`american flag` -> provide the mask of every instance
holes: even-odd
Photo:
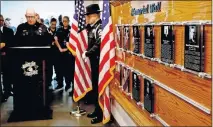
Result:
[[[75,6],[75,12],[73,22],[71,26],[71,30],[69,43],[67,46],[68,48],[72,53],[75,57],[75,64],[74,83],[74,91],[73,98],[75,102],[76,102],[85,96],[88,91],[92,90],[91,75],[91,69],[89,60],[88,59],[85,63],[83,59],[82,60],[82,55],[85,50],[86,52],[86,50],[88,46],[88,41],[86,27],[86,21],[84,13],[85,13],[84,5],[84,1],[82,0],[77,0]]]
[[[110,107],[109,88],[109,84],[114,77],[115,61],[115,42],[113,37],[113,33],[112,22],[110,14],[110,9],[109,0],[104,0],[103,3],[102,25],[102,27],[103,27],[101,39],[100,55],[99,74],[99,89],[98,87],[99,93],[99,104],[102,109],[103,113],[103,122],[104,124],[108,122],[110,119]]]

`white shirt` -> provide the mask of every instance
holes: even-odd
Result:
[[[2,33],[3,33],[3,26],[0,28]]]

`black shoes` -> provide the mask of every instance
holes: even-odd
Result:
[[[91,120],[91,124],[94,124],[102,122],[102,118],[100,117],[96,117]]]
[[[93,118],[97,116],[97,113],[95,112],[91,112],[93,113],[90,113],[86,116],[89,118]]]
[[[91,124],[101,123],[100,122],[102,121],[102,117],[99,116],[101,115],[99,115],[95,112],[91,112],[93,113],[90,113],[86,116],[89,118],[94,118],[91,120]]]

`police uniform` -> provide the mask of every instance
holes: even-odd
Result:
[[[47,119],[52,118],[52,110],[50,109],[50,105],[48,95],[49,92],[47,88],[48,88],[46,80],[46,72],[48,71],[46,67],[46,61],[50,54],[49,50],[52,40],[51,36],[48,32],[46,26],[37,22],[33,25],[29,25],[26,21],[26,23],[20,24],[17,29],[15,36],[13,45],[11,45],[10,52],[13,62],[13,66],[11,67],[13,70],[13,75],[12,75],[14,83],[14,112],[10,115],[12,115],[11,119],[14,118],[18,121],[20,120]],[[22,114],[20,117],[20,113]]]
[[[48,46],[46,45],[50,46],[52,44],[50,43],[52,38],[51,37],[47,30],[46,26],[37,22],[33,25],[30,25],[27,23],[20,24],[17,29],[17,31],[15,35],[16,43],[14,43],[14,46]]]
[[[58,57],[57,58],[58,49],[56,45],[55,46],[53,42],[55,41],[54,37],[56,36],[56,31],[57,30],[53,31],[49,28],[48,27],[48,31],[51,36],[52,37],[51,42],[52,43],[50,49],[50,54],[51,54],[48,59],[47,64],[47,71],[48,69],[47,74],[47,82],[50,88],[52,86],[51,81],[52,83],[53,68],[54,65],[55,67],[55,61],[57,61],[56,57],[57,59]]]
[[[99,105],[98,100],[98,86],[99,72],[99,68],[100,50],[101,36],[102,28],[101,24],[102,24],[101,20],[99,20],[93,25],[91,25],[91,27],[88,32],[88,47],[87,51],[85,55],[88,57],[89,57],[91,65],[92,81],[93,90],[89,93],[88,92],[88,97],[91,98],[95,99],[91,101],[95,102],[94,103],[95,105],[95,110],[94,112],[98,118],[102,119],[102,111]],[[90,117],[90,115],[87,116]]]
[[[98,102],[98,86],[99,72],[99,68],[100,50],[101,37],[102,27],[102,22],[100,18],[96,23],[92,24],[90,24],[90,28],[88,30],[88,48],[85,54],[86,57],[89,57],[91,65],[92,81],[93,90],[92,91],[88,93],[88,97],[94,99],[95,108],[94,112],[91,113],[87,115],[87,117],[92,118],[91,123],[94,124],[102,121],[103,115],[103,114]],[[100,13],[100,9],[98,4],[92,4],[86,7],[86,14],[84,15],[96,14]]]
[[[62,53],[58,51],[59,53],[59,55],[56,61],[55,71],[56,71],[58,85],[59,87],[63,87],[63,78],[64,76],[66,85],[65,90],[69,90],[67,89],[70,88],[72,82],[73,85],[74,77],[75,59],[75,58],[70,51],[62,52]],[[68,29],[64,29],[64,27],[58,29],[56,33],[56,35],[58,39],[58,41],[62,49],[65,48],[67,48],[66,45],[67,42],[69,42],[69,37],[71,28],[72,27],[68,26]],[[72,84],[72,88],[74,87]],[[73,88],[72,91],[73,93]]]

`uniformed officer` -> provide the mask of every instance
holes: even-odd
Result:
[[[1,68],[3,73],[2,77],[3,75],[3,82],[4,90],[3,88],[4,92],[3,95],[2,102],[6,102],[8,98],[11,94],[12,90],[11,83],[12,83],[10,77],[11,76],[10,73],[10,65],[9,65],[10,63],[9,58],[7,52],[7,50],[10,44],[13,43],[13,39],[14,35],[13,34],[13,30],[4,26],[4,18],[1,14],[0,17],[0,47],[1,55],[0,53],[1,59]],[[2,87],[1,84],[0,82],[0,87]],[[2,88],[0,92],[2,93]]]
[[[62,20],[63,24],[63,26],[57,30],[55,39],[55,43],[58,48],[59,56],[56,60],[55,68],[57,77],[56,79],[58,83],[58,85],[56,88],[56,89],[60,89],[63,88],[63,76],[65,79],[65,84],[66,82],[65,90],[67,91],[71,86],[71,82],[72,84],[72,89],[71,93],[73,93],[73,89],[74,73],[75,61],[75,57],[71,54],[73,53],[69,52],[66,46],[66,45],[69,41],[70,30],[71,28],[69,24],[70,21],[68,16],[64,16]]]
[[[18,50],[18,55],[20,52],[21,56],[16,56],[19,58],[15,64],[14,62],[13,68],[15,73],[13,77],[15,81],[14,88],[14,96],[16,100],[14,99],[15,104],[14,111],[21,111],[26,108],[26,112],[40,113],[36,110],[39,109],[44,110],[50,111],[49,101],[47,96],[48,92],[45,78],[46,73],[42,73],[45,71],[48,71],[45,66],[45,61],[49,55],[49,49],[43,48],[50,46],[52,42],[52,38],[47,29],[46,26],[36,21],[36,14],[34,9],[27,9],[25,16],[28,22],[20,24],[17,28],[17,31],[15,35],[15,41],[12,46],[11,51],[14,57],[14,61],[16,59],[15,56],[14,51]],[[41,49],[27,48],[25,47],[44,47]],[[24,54],[21,52],[27,52],[30,54]],[[24,61],[29,63],[24,63]],[[30,63],[28,62],[33,61]]]
[[[14,43],[14,46],[44,46],[51,45],[51,36],[48,32],[46,26],[36,21],[36,14],[33,9],[28,9],[25,16],[26,16],[27,22],[19,25],[17,28],[17,31],[15,35],[16,43]]]
[[[55,67],[55,62],[58,60],[55,58],[59,58],[57,57],[58,55],[58,49],[55,44],[55,40],[54,38],[56,35],[56,28],[57,20],[54,18],[52,18],[50,22],[50,28],[49,26],[48,31],[52,37],[51,51],[50,49],[51,55],[49,57],[49,61],[48,59],[47,63],[48,61],[47,66],[48,69],[47,74],[48,72],[47,77],[47,82],[49,86],[50,89],[52,89],[52,84],[50,83],[52,83],[53,67],[54,65]]]
[[[86,7],[86,14],[88,20],[88,24],[90,24],[90,27],[88,31],[88,47],[87,51],[83,53],[82,58],[85,59],[87,58],[85,57],[89,57],[91,65],[92,75],[92,82],[93,90],[88,94],[89,98],[94,98],[95,109],[94,112],[91,113],[86,116],[93,119],[91,121],[92,124],[98,123],[102,121],[103,114],[98,102],[98,86],[99,70],[99,66],[100,48],[101,38],[102,26],[102,22],[100,18],[100,12],[101,12],[98,4],[93,4]]]

